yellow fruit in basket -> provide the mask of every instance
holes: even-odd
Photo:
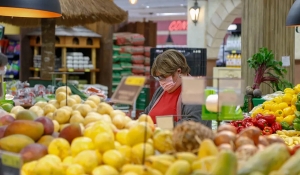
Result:
[[[143,143],[144,141],[149,139],[153,134],[152,130],[149,126],[148,124],[144,123],[138,123],[138,124],[130,128],[126,138],[126,142],[129,146],[133,146],[139,143]],[[144,131],[147,130],[146,132]]]
[[[79,164],[73,164],[69,165],[66,171],[66,175],[85,175],[85,171],[83,167]]]
[[[83,117],[85,117],[92,109],[89,105],[85,104],[79,104],[81,105],[77,105],[79,106],[75,109],[80,112]]]
[[[11,113],[12,113],[16,115],[21,111],[26,110],[21,106],[14,106],[11,110],[10,114]]]
[[[45,114],[47,115],[49,113],[54,113],[56,111],[56,107],[52,104],[46,104],[43,108]]]
[[[93,139],[91,139],[87,137],[78,137],[74,139],[71,144],[71,152],[72,156],[75,156],[81,152],[85,150],[94,150],[95,148],[95,146],[92,140]]]
[[[33,105],[41,107],[42,108],[49,103],[42,101],[40,101],[36,103]]]
[[[294,96],[291,101],[291,105],[295,105],[295,104],[297,101],[297,96]]]
[[[275,112],[279,109],[279,105],[275,103],[272,105],[272,107],[271,111]]]
[[[62,138],[54,138],[56,139],[52,140],[48,147],[48,153],[51,154],[55,155],[59,157],[63,160],[65,157],[69,156],[70,145],[68,141]]]
[[[34,173],[34,170],[37,163],[37,161],[33,161],[23,164],[22,169],[21,167],[21,171],[23,171],[26,175],[30,175]]]
[[[56,94],[56,98],[55,98],[57,101],[59,103],[67,98],[67,96],[65,92],[60,92]]]
[[[114,110],[109,113],[111,114],[109,114],[112,119],[117,115],[121,115],[126,116],[126,115],[123,111],[119,110]]]
[[[173,135],[171,131],[168,130],[164,130],[154,135],[153,140],[153,144],[155,149],[159,151],[160,153],[164,153],[168,151],[172,151],[174,149],[172,143],[173,143],[172,140],[172,135]]]
[[[291,125],[296,117],[294,116],[296,115],[290,115],[286,116],[283,120],[283,122],[287,122],[290,126]]]
[[[103,133],[107,133],[111,135],[113,138],[114,136],[114,134],[110,126],[110,124],[103,121],[98,121],[94,123],[91,127],[87,128],[86,129],[84,132],[84,136],[91,138],[93,140],[98,134]]]
[[[286,116],[294,114],[294,110],[290,107],[287,107],[283,109],[283,113],[285,117]]]
[[[97,112],[100,114],[106,114],[111,115],[109,114],[113,111],[113,107],[107,103],[103,102],[99,103],[99,104],[97,108]]]
[[[286,102],[289,106],[290,105],[293,97],[291,94],[285,94],[282,98],[282,102]]]
[[[128,129],[121,129],[123,130],[119,130],[116,134],[116,142],[117,140],[120,144],[125,145],[127,144],[127,139],[126,138],[129,131]]]
[[[109,165],[117,169],[120,169],[126,162],[125,156],[123,154],[116,150],[108,150],[110,151],[106,151],[103,155],[103,162],[107,165]]]
[[[276,97],[274,97],[272,101],[273,101],[273,102],[278,104],[282,102],[282,97],[278,96]]]
[[[100,114],[96,113],[97,114],[92,114],[88,115],[84,118],[84,122],[83,123],[85,126],[89,124],[90,123],[91,123],[102,120],[102,116]]]
[[[76,155],[73,160],[75,164],[77,164],[81,165],[84,169],[85,173],[89,174],[92,173],[93,169],[97,167],[99,163],[99,162],[96,152],[95,154],[95,150],[84,150]]]
[[[279,109],[281,109],[282,110],[286,108],[287,106],[288,108],[288,104],[286,102],[283,102],[279,103],[279,107],[278,105]]]
[[[60,103],[60,107],[68,106],[71,107],[76,104],[76,101],[73,99],[68,97],[68,98],[61,101]]]
[[[94,104],[96,103],[91,100],[87,100],[83,103],[88,105],[92,108],[96,108],[97,106],[97,104]]]
[[[92,175],[119,175],[119,173],[114,167],[107,165],[101,165],[97,167],[92,171]]]
[[[97,105],[101,102],[101,100],[99,96],[95,95],[92,95],[88,97],[87,100],[91,100],[92,101]]]
[[[69,122],[70,117],[71,117],[69,112],[65,109],[59,108],[61,109],[58,109],[54,112],[53,117],[54,121],[55,120],[60,124],[64,124],[68,122]]]
[[[112,119],[112,123],[119,129],[123,129],[124,128],[126,123],[125,122],[125,116],[123,115],[117,114],[119,115],[115,115]]]
[[[132,121],[132,118],[128,116],[123,117],[125,118],[125,126],[128,122]]]
[[[128,129],[129,129],[139,124],[140,123],[135,120],[131,120],[133,121],[129,121],[126,125],[125,128]]]
[[[295,91],[291,88],[285,88],[284,91],[285,94],[295,94]]]
[[[262,105],[262,109],[265,110],[271,110],[272,108],[272,104],[270,103],[265,103],[265,101]]]
[[[57,101],[58,100],[51,100],[47,103],[50,104],[54,105],[57,109],[61,106],[60,105]]]
[[[101,133],[97,135],[94,139],[94,141],[93,139],[96,149],[101,153],[103,153],[109,150],[114,149],[115,149],[114,140],[114,138],[110,135],[107,133]]]
[[[55,92],[55,94],[58,94],[59,92],[63,92],[69,95],[73,94],[72,93],[71,89],[70,88],[65,86],[60,86],[62,87],[57,88]]]
[[[117,149],[119,152],[123,154],[126,160],[126,163],[130,163],[131,161],[131,147],[126,145],[122,145],[123,146],[119,146]]]
[[[40,116],[38,117],[44,116],[44,112],[42,108],[38,106],[32,106],[29,110],[33,112],[38,116]]]
[[[52,120],[52,121],[54,125],[54,132],[58,132],[60,128],[60,127],[59,123],[55,120]]]
[[[72,123],[83,123],[85,119],[85,118],[82,117],[81,114],[75,114],[77,115],[72,115],[69,122]]]
[[[72,156],[68,156],[64,158],[62,162],[65,164],[71,165],[73,162],[73,157]]]
[[[77,104],[81,103],[81,101],[82,101],[80,96],[75,94],[73,95],[72,95],[69,97],[75,100]]]
[[[107,114],[100,115],[102,116],[102,121],[104,121],[108,123],[112,123],[112,121],[111,117]]]
[[[144,155],[146,159],[148,157],[150,157],[148,156],[154,155],[154,150],[153,146],[147,143],[140,143],[132,147],[131,158],[132,162],[136,164],[142,164],[143,160]]]
[[[34,171],[33,175],[54,175],[52,174],[59,175],[65,175],[65,170],[64,172],[63,164],[61,162],[53,161],[53,159],[49,159],[44,157],[37,161]]]

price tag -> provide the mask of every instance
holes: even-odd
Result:
[[[196,78],[198,77],[192,77],[188,76],[190,77],[182,77],[182,101],[184,104],[199,105],[204,104],[205,94],[204,95],[206,84],[206,79],[202,77]]]
[[[132,77],[128,77],[125,82],[126,85],[137,86],[143,86],[145,82],[146,78],[145,80],[145,77],[138,77],[130,76]]]
[[[90,72],[90,69],[85,69],[85,72]]]
[[[146,80],[146,78],[141,76],[131,76],[127,77],[123,77],[120,83],[112,96],[111,101],[115,103],[123,104],[127,104],[132,105],[134,104],[143,87]]]
[[[162,129],[170,130],[174,130],[173,129],[175,125],[174,120],[174,116],[170,115],[171,116],[156,116],[156,126]]]
[[[2,151],[1,154],[1,163],[2,163],[1,167],[1,171],[2,175],[20,175],[20,171],[22,164],[22,160],[20,155],[18,154],[8,152],[4,151]]]
[[[74,72],[74,69],[68,69],[69,72]]]
[[[236,50],[232,50],[231,53],[234,54],[236,53]]]
[[[290,56],[282,56],[282,66],[286,67],[290,66]]]
[[[35,71],[39,71],[39,68],[35,68]]]
[[[243,93],[245,88],[244,87],[244,81],[240,79],[219,79],[219,99],[220,107],[222,107],[222,105],[243,105],[243,101],[244,101],[243,97],[244,97]]]

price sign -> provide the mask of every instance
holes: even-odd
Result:
[[[234,54],[236,53],[236,50],[233,50],[231,51],[233,55]]]
[[[175,117],[171,115],[169,116],[156,116],[156,126],[162,129],[170,130],[174,130],[173,129],[175,125],[174,118]]]
[[[199,105],[204,104],[205,95],[204,92],[206,85],[206,79],[202,77],[196,78],[198,77],[192,77],[188,76],[190,77],[182,77],[182,101],[184,104]]]
[[[90,72],[90,69],[85,69],[85,72]]]
[[[68,69],[69,72],[74,72],[74,69]]]
[[[111,101],[115,103],[126,104],[133,105],[141,91],[143,86],[144,86],[146,79],[145,77],[139,76],[130,76],[128,77],[123,77],[121,81],[116,90],[112,96]]]
[[[22,160],[20,155],[14,153],[3,151],[1,153],[1,170],[0,168],[1,175],[20,175],[20,171],[22,164]]]

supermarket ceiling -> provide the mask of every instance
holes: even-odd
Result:
[[[156,20],[175,19],[186,19],[187,6],[187,0],[137,0],[137,3],[133,5],[131,4],[130,4],[129,0],[114,0],[115,3],[120,7],[129,13],[129,20],[143,20],[144,17],[147,20]]]

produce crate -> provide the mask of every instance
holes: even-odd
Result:
[[[266,100],[265,100],[261,98],[252,98],[253,106],[254,107],[264,103]]]

